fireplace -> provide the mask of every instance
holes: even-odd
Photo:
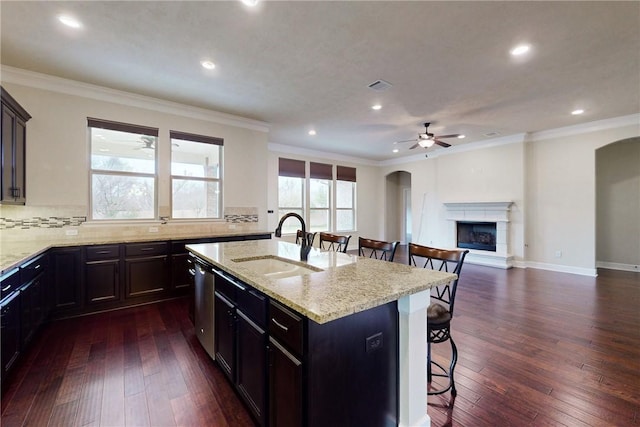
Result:
[[[496,222],[473,222],[457,222],[457,247],[461,248],[482,250],[496,252]]]
[[[466,256],[466,262],[503,268],[512,268],[514,261],[510,249],[510,213],[513,202],[444,202],[448,224],[448,229],[446,233],[446,246],[469,249],[470,253]]]

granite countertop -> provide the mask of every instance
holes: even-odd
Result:
[[[169,236],[163,235],[131,235],[133,236],[111,235],[107,234],[99,236],[69,236],[54,238],[44,238],[8,241],[2,240],[0,243],[0,274],[4,274],[7,271],[20,265],[31,258],[45,252],[49,249],[55,247],[63,247],[106,244],[127,243],[181,240],[208,238],[257,235],[270,234],[270,231],[245,231],[243,232],[229,232],[212,235],[207,235],[191,233],[176,233]]]
[[[366,310],[448,282],[455,278],[455,274],[414,267],[406,265],[340,253],[323,251],[313,248],[306,263],[299,262],[300,246],[273,239],[269,240],[188,245],[187,249],[203,259],[261,291],[265,294],[320,324]],[[253,268],[237,260],[276,257],[316,269],[323,270],[297,276],[275,279],[259,273]]]

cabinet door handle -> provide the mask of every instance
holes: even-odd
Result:
[[[2,287],[2,292],[9,290],[11,287],[11,285],[9,285],[7,286],[3,288]]]
[[[276,324],[279,327],[285,331],[288,331],[288,327],[285,326],[278,322],[276,319],[272,318],[272,322]]]
[[[39,264],[35,266],[34,269],[35,270],[39,269],[40,267],[41,269],[41,265]]]
[[[155,249],[152,247],[148,247],[146,248],[141,248],[140,251],[143,252],[152,251]]]
[[[100,250],[102,251],[97,251],[96,254],[101,254],[99,255],[108,254],[111,252],[107,250]]]

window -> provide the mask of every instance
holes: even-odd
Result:
[[[88,118],[88,124],[90,136],[90,172],[91,218],[95,220],[122,219],[156,219],[157,145],[158,129],[140,126]]]
[[[309,191],[309,231],[315,232],[320,231],[331,231],[331,189],[333,181],[332,165],[310,162],[310,168]]]
[[[279,218],[289,212],[295,212],[302,216],[308,225],[308,231],[334,231],[339,232],[356,231],[356,168],[336,166],[336,181],[333,177],[333,165],[310,162],[308,180],[306,178],[306,161],[279,158],[278,212]],[[286,221],[283,227],[283,233],[294,234],[301,226],[295,221]],[[304,198],[308,193],[308,199]]]
[[[356,181],[356,169],[342,166],[337,166],[336,193],[336,231],[350,231],[355,230],[356,226],[355,219]]]
[[[304,211],[305,189],[305,162],[296,160],[280,158],[279,163],[278,192],[279,203],[278,210],[279,219],[288,212],[294,212],[300,214],[304,219],[305,215]],[[282,233],[295,233],[300,228],[300,224],[293,220],[287,220],[283,225]]]
[[[222,206],[222,162],[223,140],[218,138],[189,134],[183,132],[171,131],[171,175],[172,197],[172,218],[187,219],[207,218],[212,219],[221,218]]]

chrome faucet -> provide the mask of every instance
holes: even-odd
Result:
[[[312,246],[312,235],[307,236],[306,227],[304,220],[300,215],[296,213],[291,212],[284,215],[280,220],[275,232],[275,237],[281,237],[282,233],[282,226],[285,220],[290,217],[295,217],[300,221],[302,229],[302,234],[300,256],[300,261],[307,261],[310,250]]]

